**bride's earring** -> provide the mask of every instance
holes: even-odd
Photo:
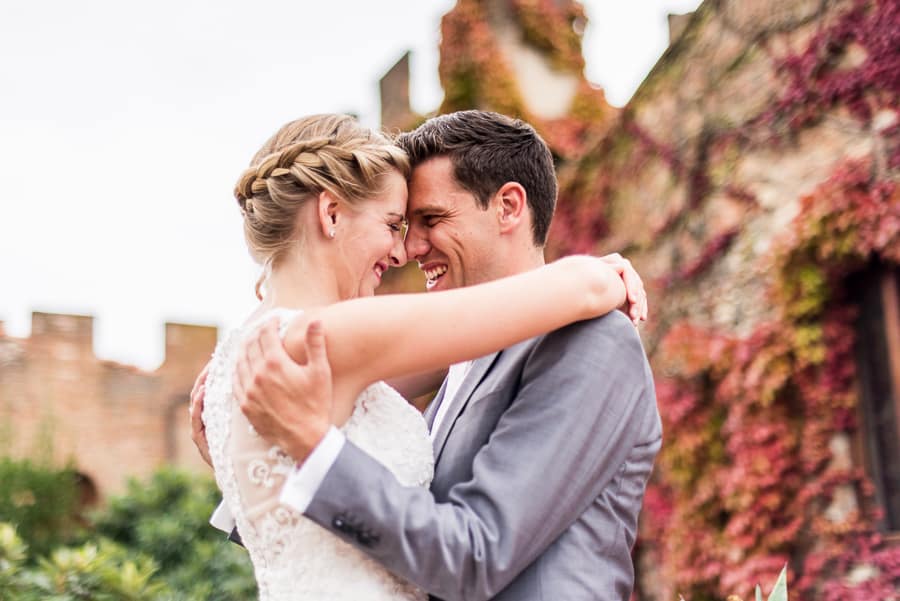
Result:
[[[336,235],[336,233],[335,229],[332,228],[329,233],[329,237],[332,239],[334,239]]]

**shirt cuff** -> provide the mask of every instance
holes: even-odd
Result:
[[[280,502],[291,507],[301,513],[305,512],[329,471],[335,462],[346,441],[345,435],[336,428],[332,426],[322,440],[315,448],[303,464],[295,467],[287,477],[280,496]]]
[[[223,500],[217,507],[210,518],[209,523],[214,527],[230,535],[236,524],[235,521],[225,502]]]

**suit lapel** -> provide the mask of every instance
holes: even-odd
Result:
[[[467,405],[474,391],[487,373],[500,353],[498,352],[475,360],[462,382],[454,398],[448,400],[452,405],[440,424],[439,430],[435,435],[433,440],[435,459],[436,464],[439,460],[443,449],[450,432],[457,419]],[[446,384],[446,380],[439,394],[442,401]],[[434,416],[430,419],[433,423]]]

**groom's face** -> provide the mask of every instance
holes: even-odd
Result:
[[[458,184],[453,175],[453,165],[448,157],[437,157],[425,161],[414,169],[409,184],[408,220],[409,228],[405,244],[409,260],[415,260],[426,274],[428,290],[442,290],[477,284],[501,276],[495,255],[499,229],[494,211],[482,209],[473,195]]]

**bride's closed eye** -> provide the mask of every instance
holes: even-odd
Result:
[[[408,229],[408,223],[405,219],[400,221],[393,221],[388,223],[388,227],[395,233],[399,233],[401,238],[405,240]]]

